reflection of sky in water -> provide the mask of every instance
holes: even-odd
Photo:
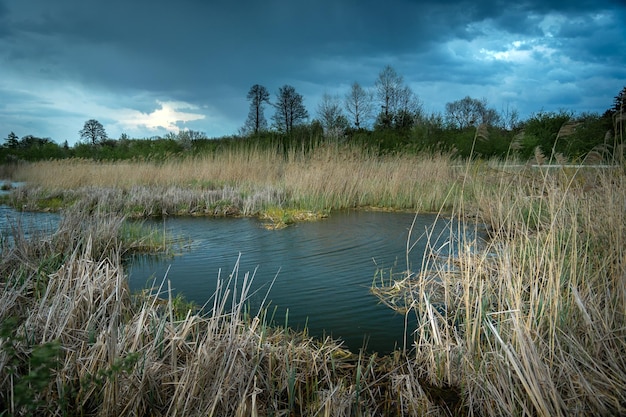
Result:
[[[20,227],[27,238],[36,233],[43,235],[50,235],[56,231],[60,220],[60,215],[56,213],[26,212],[19,212],[7,206],[0,205],[0,235],[2,239],[10,242],[14,234]]]
[[[0,205],[0,238],[10,240],[17,228],[21,228],[27,237],[34,233],[40,233],[44,235],[48,235],[54,233],[58,226],[60,219],[60,215],[56,213],[36,212],[21,212],[4,205]],[[23,186],[23,182],[9,182],[5,180],[0,180],[0,196],[9,194],[12,189]]]
[[[364,212],[335,212],[327,219],[316,222],[302,223],[280,230],[265,230],[257,219],[222,219],[188,218],[169,219],[158,224],[175,236],[187,236],[191,242],[187,250],[176,256],[168,258],[143,257],[134,260],[128,268],[131,287],[138,290],[155,279],[158,286],[165,278],[170,281],[173,289],[201,306],[210,300],[215,290],[218,275],[227,279],[240,255],[239,284],[247,272],[254,273],[254,281],[251,288],[252,295],[248,301],[254,313],[262,302],[272,281],[276,277],[267,299],[271,301],[270,310],[276,307],[276,323],[283,324],[288,309],[290,326],[301,329],[306,325],[311,335],[318,336],[329,334],[344,339],[352,350],[358,349],[367,337],[369,349],[385,352],[402,345],[404,318],[381,304],[369,290],[379,268],[396,272],[406,270],[406,251],[408,234],[415,215],[403,213]],[[450,236],[450,222],[432,215],[419,215],[413,230],[410,243],[416,243],[408,257],[412,270],[419,269],[426,246],[427,237],[417,240],[421,235],[431,231],[431,246],[445,254],[456,245],[446,244]]]

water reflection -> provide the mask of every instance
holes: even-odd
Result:
[[[227,219],[181,218],[168,219],[158,224],[175,236],[182,235],[190,239],[191,244],[177,256],[167,259],[142,256],[133,260],[128,271],[131,288],[138,289],[144,287],[153,277],[160,281],[166,276],[174,289],[201,306],[214,294],[218,274],[226,278],[239,258],[240,280],[246,271],[255,272],[252,290],[256,291],[249,301],[252,310],[260,305],[272,280],[276,279],[268,298],[276,309],[276,322],[283,323],[288,309],[289,326],[298,329],[307,328],[310,334],[317,336],[329,335],[344,340],[350,349],[357,350],[366,342],[369,350],[385,353],[403,345],[404,318],[381,304],[369,291],[377,270],[387,268],[406,270],[406,250],[408,233],[415,216],[407,213],[361,212],[335,212],[329,218],[319,222],[303,223],[281,230],[265,230],[257,219]],[[433,247],[454,247],[444,245],[450,235],[448,221],[439,219],[434,215],[419,215],[411,233],[413,241],[426,229],[433,235]],[[413,248],[408,258],[413,270],[419,269],[427,239],[422,239]]]
[[[23,231],[26,239],[36,235],[48,236],[56,231],[61,217],[56,213],[24,212],[20,212],[10,207],[4,205],[0,205],[0,238],[4,243],[11,244],[13,237],[18,230]]]

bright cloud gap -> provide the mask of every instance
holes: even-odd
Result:
[[[199,120],[203,120],[207,117],[203,114],[183,110],[197,110],[198,106],[180,101],[163,101],[157,100],[157,104],[161,107],[149,113],[146,113],[135,110],[127,110],[118,116],[118,124],[122,129],[139,130],[143,127],[153,131],[157,131],[161,129],[171,132],[178,133],[181,129],[178,123],[186,123]]]

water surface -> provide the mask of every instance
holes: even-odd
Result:
[[[378,270],[393,268],[398,272],[406,269],[406,248],[408,233],[415,216],[407,213],[398,213],[354,211],[333,213],[329,218],[316,222],[302,223],[280,230],[266,230],[258,219],[171,218],[154,223],[174,236],[184,236],[189,244],[179,255],[170,258],[143,256],[133,259],[128,270],[131,288],[138,289],[144,287],[155,278],[160,283],[166,276],[174,290],[200,305],[204,305],[214,293],[218,276],[226,279],[239,259],[239,276],[241,281],[245,272],[254,273],[252,291],[258,291],[248,300],[253,311],[261,304],[273,279],[276,278],[267,300],[271,300],[270,309],[276,308],[275,320],[283,325],[288,310],[288,326],[297,329],[307,328],[311,335],[319,337],[327,335],[342,339],[350,349],[357,351],[366,343],[368,350],[385,353],[403,345],[405,318],[384,306],[368,291]],[[427,228],[432,229],[434,237],[445,232],[433,246],[441,246],[449,237],[449,222],[432,215],[419,215],[413,230],[413,240]],[[422,240],[410,253],[411,268],[417,269],[421,263],[426,240]]]
[[[373,280],[383,274],[388,280],[390,270],[397,272],[407,270],[406,249],[409,230],[414,219],[411,244],[426,230],[432,233],[431,246],[447,250],[455,246],[445,244],[450,238],[450,221],[428,214],[416,216],[409,213],[349,211],[332,213],[329,218],[319,221],[299,224],[280,230],[267,230],[257,218],[226,218],[222,219],[187,217],[149,221],[145,223],[164,229],[171,236],[182,239],[178,241],[175,256],[142,255],[131,258],[126,267],[131,289],[137,290],[169,280],[175,294],[180,293],[200,306],[211,301],[219,278],[226,279],[239,261],[239,290],[245,273],[254,275],[248,305],[255,314],[264,298],[278,325],[286,324],[297,330],[307,329],[312,336],[321,337],[328,335],[344,341],[347,347],[356,352],[365,345],[368,350],[384,353],[403,346],[407,334],[409,348],[415,317],[409,317],[408,335],[405,331],[405,317],[382,305],[370,291]],[[0,206],[0,235],[4,240],[11,236],[11,229],[19,225],[30,232],[54,233],[61,216],[53,213],[22,213],[6,206]],[[414,271],[419,269],[427,240],[423,237],[413,248],[409,255],[410,268]]]
[[[17,231],[20,230],[24,232],[24,236],[28,238],[37,234],[44,235],[49,235],[56,231],[60,219],[60,215],[56,213],[26,212],[21,212],[5,205],[0,205],[0,239],[10,242]]]

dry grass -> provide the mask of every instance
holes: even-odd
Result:
[[[461,236],[453,251],[430,248],[418,273],[403,273],[372,289],[391,308],[417,320],[418,330],[415,336],[416,362],[424,365],[433,383],[455,386],[463,390],[464,404],[480,415],[623,415],[626,411],[626,229],[626,177],[621,167],[617,170],[558,170],[542,171],[527,169],[512,173],[504,172],[485,182],[484,173],[467,172],[466,184],[476,197],[477,215],[491,226],[487,244],[466,240],[458,230],[450,230],[451,236]],[[469,210],[461,199],[454,212],[462,218]]]
[[[307,154],[293,152],[285,157],[266,150],[246,149],[223,151],[207,156],[157,162],[98,162],[82,160],[47,161],[21,164],[13,175],[14,180],[26,182],[29,186],[14,195],[15,203],[30,208],[36,208],[55,196],[61,201],[72,202],[79,199],[97,199],[101,207],[110,207],[112,211],[124,210],[126,214],[143,215],[178,214],[257,215],[268,207],[295,208],[320,212],[353,207],[385,207],[399,209],[437,210],[443,205],[449,204],[448,197],[457,190],[458,173],[448,157],[443,155],[384,157],[373,156],[362,150],[347,146],[327,145]]]
[[[447,403],[433,390],[424,390],[420,384],[420,372],[409,359],[398,355],[386,358],[352,354],[330,339],[319,340],[285,329],[268,327],[264,309],[254,312],[244,311],[253,275],[240,273],[237,264],[227,277],[217,277],[214,296],[202,315],[177,307],[165,280],[148,292],[133,297],[129,292],[120,257],[124,245],[106,236],[116,236],[120,223],[109,217],[101,220],[76,212],[62,224],[62,229],[50,238],[30,241],[18,233],[13,244],[3,247],[1,267],[3,277],[0,292],[0,321],[13,324],[9,329],[3,326],[0,344],[0,406],[12,415],[193,416],[267,416],[309,415],[332,416],[420,414],[441,411]],[[91,229],[83,227],[85,219],[101,225]],[[26,258],[24,268],[18,267]]]
[[[286,205],[330,207],[355,206],[447,208],[469,227],[488,224],[488,242],[469,239],[456,221],[450,231],[450,245],[429,248],[419,268],[409,264],[406,272],[372,290],[386,303],[417,323],[413,345],[386,358],[349,354],[331,340],[320,341],[267,325],[264,311],[243,313],[251,276],[234,269],[229,278],[219,279],[208,316],[178,309],[167,289],[160,287],[136,300],[129,295],[119,254],[124,249],[107,227],[118,227],[113,215],[87,229],[84,217],[67,221],[55,237],[28,242],[17,237],[15,246],[3,248],[1,266],[0,320],[18,317],[18,326],[0,348],[0,402],[14,412],[21,377],[25,380],[38,347],[53,339],[61,342],[62,352],[52,380],[35,394],[40,413],[78,415],[317,415],[321,416],[428,415],[540,416],[577,415],[622,415],[626,413],[626,202],[626,176],[623,166],[614,170],[569,169],[506,169],[501,162],[474,163],[458,168],[441,156],[381,158],[347,150],[320,149],[310,156],[292,155],[285,159],[255,153],[155,164],[136,162],[151,182],[130,185],[94,183],[105,169],[121,170],[124,165],[77,162],[82,173],[94,171],[93,179],[79,183],[76,208],[84,215],[95,205],[81,196],[89,193],[101,203],[135,198],[159,190],[171,190],[170,198],[188,188],[210,192],[232,190],[239,195],[254,195],[255,187],[270,189]],[[49,198],[70,198],[74,186],[48,184],[42,177],[36,189]],[[177,172],[213,164],[222,168],[207,176],[178,177]],[[62,169],[58,162],[28,165],[19,180],[38,182],[26,177],[41,168]],[[228,174],[222,159],[242,164]],[[407,252],[414,246],[414,236],[407,243]],[[427,232],[420,238],[437,241]],[[427,175],[439,175],[437,182]]]

